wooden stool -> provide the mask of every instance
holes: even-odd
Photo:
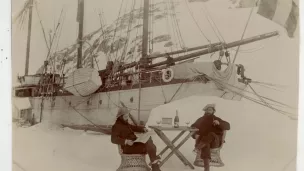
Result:
[[[121,149],[119,145],[119,153],[121,156],[121,163],[117,171],[149,171],[151,170],[147,164],[146,159],[144,154],[123,154]]]

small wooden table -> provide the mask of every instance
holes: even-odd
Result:
[[[149,128],[153,129],[156,133],[163,141],[167,146],[159,153],[159,155],[163,155],[168,149],[171,149],[171,151],[168,156],[164,158],[161,162],[159,166],[161,167],[170,157],[174,154],[183,162],[185,166],[189,166],[192,169],[194,169],[194,167],[179,150],[180,147],[197,131],[198,131],[198,129],[185,126],[180,126],[179,128],[169,127],[153,126],[149,126]],[[163,131],[180,131],[180,132],[172,141],[165,135]],[[174,144],[185,132],[189,132],[189,133],[176,147]]]

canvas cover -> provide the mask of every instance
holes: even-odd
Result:
[[[194,63],[185,63],[178,65],[173,66],[171,67],[173,70],[175,79],[190,79],[194,78],[199,75],[204,74],[211,78],[215,85],[217,89],[223,90],[223,94],[222,98],[227,99],[233,99],[233,97],[238,95],[242,95],[243,90],[247,87],[245,84],[239,82],[238,79],[237,71],[237,67],[235,64],[229,63],[227,68],[226,69],[222,71],[217,69],[214,64],[213,62],[198,62]]]
[[[76,70],[68,76],[64,89],[76,96],[87,96],[95,92],[102,84],[98,71],[92,68],[81,68]]]

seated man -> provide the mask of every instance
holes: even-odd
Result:
[[[210,169],[209,161],[211,158],[210,149],[213,148],[217,148],[221,146],[223,133],[224,130],[230,130],[230,124],[227,122],[214,115],[215,111],[215,104],[209,104],[203,109],[206,113],[201,117],[193,124],[190,126],[196,128],[200,130],[195,134],[193,136],[196,140],[195,149],[201,151],[201,157],[204,161],[204,167],[205,171],[209,171]]]
[[[123,154],[148,154],[151,162],[152,164],[152,171],[160,171],[160,169],[158,163],[160,158],[156,154],[157,150],[151,138],[144,144],[144,143],[134,142],[137,138],[135,134],[133,133],[137,132],[142,133],[149,131],[144,127],[140,126],[135,126],[128,123],[129,113],[128,109],[126,108],[120,108],[117,114],[117,119],[115,123],[112,128],[111,139],[112,143],[120,145],[123,152]]]

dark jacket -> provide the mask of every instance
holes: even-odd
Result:
[[[131,140],[133,141],[137,139],[135,132],[139,132],[141,133],[145,132],[144,129],[144,127],[140,126],[136,126],[132,125],[125,121],[120,118],[118,118],[115,123],[112,127],[111,138],[111,142],[114,144],[121,145],[122,150],[124,150],[125,145],[125,141],[126,139]]]
[[[211,115],[206,115],[205,113],[205,115],[199,118],[195,123],[191,125],[191,127],[198,128],[199,130],[196,134],[200,135],[202,138],[202,136],[206,136],[209,134],[207,133],[213,132],[218,135],[221,136],[223,135],[223,131],[226,130],[230,130],[230,124],[227,122],[221,119],[213,114]],[[220,124],[221,125],[213,125],[213,121],[215,120],[218,120]],[[193,135],[193,139],[194,137],[196,135]]]

